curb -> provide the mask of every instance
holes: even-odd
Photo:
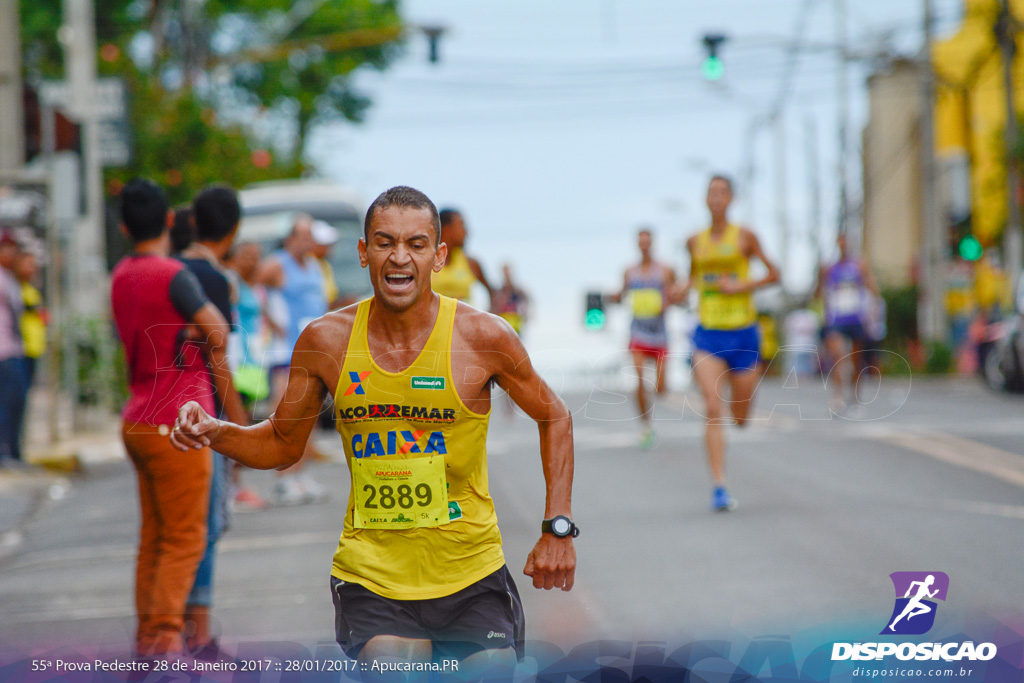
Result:
[[[76,436],[44,449],[33,450],[26,452],[26,461],[52,472],[65,473],[83,473],[95,465],[124,461],[127,457],[119,434],[105,433],[95,433]]]

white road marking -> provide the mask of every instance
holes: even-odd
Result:
[[[894,434],[881,437],[881,440],[911,451],[930,456],[942,461],[994,477],[1024,489],[1024,457],[995,447],[943,433],[931,431],[928,435]]]
[[[1024,506],[1003,505],[984,502],[970,501],[942,501],[938,503],[941,508],[957,512],[966,512],[985,515],[1018,519],[1024,519]]]

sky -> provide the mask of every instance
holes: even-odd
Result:
[[[845,6],[848,47],[848,185],[853,207],[860,199],[859,141],[867,111],[866,78],[879,64],[876,54],[916,55],[922,44],[922,0],[496,0],[405,0],[401,10],[408,25],[443,25],[439,64],[428,64],[426,38],[413,32],[401,59],[386,71],[359,71],[356,82],[374,101],[363,125],[335,124],[317,130],[307,150],[319,172],[354,188],[367,203],[387,187],[406,183],[424,191],[439,205],[460,208],[469,228],[468,252],[480,260],[491,280],[499,280],[502,263],[511,263],[519,283],[531,293],[535,308],[524,339],[533,354],[547,354],[553,364],[615,365],[623,360],[628,324],[624,312],[612,313],[607,330],[587,333],[582,326],[585,291],[616,291],[624,269],[637,259],[636,230],[643,225],[654,229],[656,256],[681,272],[688,268],[682,251],[686,237],[706,226],[705,191],[710,173],[725,172],[738,182],[731,218],[754,229],[768,254],[784,267],[784,286],[793,293],[810,288],[816,263],[814,238],[831,247],[836,233],[840,179],[838,10]],[[728,37],[720,50],[726,73],[719,83],[703,82],[699,66],[704,54],[701,36],[718,32]],[[954,32],[961,14],[960,0],[933,0],[937,38]],[[669,323],[674,347],[683,349],[687,316],[676,314]],[[777,108],[782,125],[755,125]],[[820,211],[813,213],[815,191],[820,198]],[[785,251],[781,225],[788,225]]]

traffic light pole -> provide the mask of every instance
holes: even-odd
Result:
[[[1018,122],[1014,104],[1013,62],[1016,52],[1016,40],[1017,24],[1010,11],[1008,0],[1001,0],[999,17],[996,27],[997,38],[1002,55],[1005,105],[1006,109],[1006,123],[1004,131],[1004,142],[1006,157],[1007,213],[1003,242],[1005,265],[1015,299],[1022,268],[1021,212],[1018,194],[1020,184],[1017,166],[1009,158],[1017,144],[1017,128]]]

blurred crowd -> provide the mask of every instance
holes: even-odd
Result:
[[[26,467],[21,445],[29,390],[33,382],[38,364],[46,349],[46,329],[48,318],[38,280],[44,252],[41,243],[28,231],[17,233],[5,230],[0,233],[0,388],[0,468],[21,469]]]

